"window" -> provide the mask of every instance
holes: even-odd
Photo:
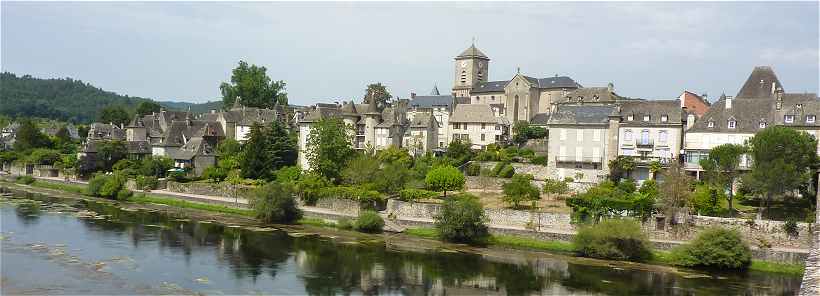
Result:
[[[485,134],[481,134],[481,141],[485,141]]]
[[[658,132],[658,138],[660,143],[666,143],[668,139],[668,135],[667,131],[662,130]]]
[[[580,129],[576,130],[576,141],[578,142],[582,142],[584,137],[584,131],[583,129]]]
[[[499,125],[495,125],[495,130],[499,130],[500,131],[501,130],[501,126]]]
[[[707,124],[707,125],[709,128],[713,128],[714,127],[714,123],[713,121],[709,121]]]
[[[481,128],[482,130],[486,129],[486,123],[481,123]]]
[[[816,116],[814,115],[807,115],[806,118],[806,122],[809,123],[815,123],[816,119]]]
[[[624,142],[629,142],[633,141],[633,139],[632,130],[628,129],[624,131]]]
[[[785,123],[793,123],[794,121],[794,115],[785,115],[784,118]]]
[[[466,76],[467,76],[466,72],[464,69],[461,73],[461,82],[462,84],[466,84],[467,80]]]
[[[646,145],[650,144],[649,143],[649,130],[642,130],[641,133],[641,144]]]
[[[491,96],[491,100],[494,101],[495,101],[495,97],[493,96]]]
[[[644,115],[643,117],[643,121],[647,122],[650,121],[650,115]]]
[[[593,141],[600,141],[600,130],[597,129],[593,131]]]
[[[630,115],[627,116],[627,120],[629,121],[633,121],[634,120],[634,116],[630,114]]]
[[[668,120],[668,115],[662,115],[661,118],[661,122],[667,122]]]
[[[728,123],[728,127],[729,129],[733,129],[736,128],[736,121],[732,120],[729,120]]]
[[[762,122],[762,120],[759,124],[759,128],[764,129],[766,128],[767,124],[766,122]]]

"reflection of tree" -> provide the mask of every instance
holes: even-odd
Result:
[[[40,207],[39,203],[33,202],[26,202],[18,205],[15,209],[15,213],[19,220],[25,225],[31,225],[37,223],[40,217]]]

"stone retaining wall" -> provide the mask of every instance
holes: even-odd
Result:
[[[539,226],[543,228],[567,230],[573,230],[574,228],[570,223],[570,217],[568,214],[550,213],[539,213],[524,211],[505,209],[486,209],[485,213],[488,219],[488,224],[503,226],[520,227],[533,229]],[[387,204],[387,212],[389,216],[397,219],[424,220],[432,220],[440,211],[441,206],[437,204],[424,203],[406,202],[390,199]]]
[[[226,197],[234,197],[234,191],[232,185],[221,183],[197,183],[199,182],[182,183],[171,181],[167,181],[166,190],[179,193],[203,195]],[[239,198],[249,198],[255,188],[250,186],[242,185],[237,185],[239,186],[236,191]]]
[[[345,199],[331,198],[321,198],[315,203],[314,207],[332,210],[333,211],[345,215],[356,217],[358,216],[361,209],[361,204],[357,201]]]

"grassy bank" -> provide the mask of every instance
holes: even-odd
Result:
[[[143,194],[136,194],[127,201],[131,202],[145,204],[159,204],[182,208],[195,209],[227,214],[242,215],[240,216],[254,217],[253,211],[248,209],[241,209],[218,205],[194,202],[174,198],[155,196],[157,195]]]
[[[575,253],[575,247],[572,242],[556,241],[547,241],[517,236],[503,235],[491,235],[488,243],[493,246],[506,247],[527,250],[536,250],[560,253]],[[803,265],[778,263],[759,260],[753,260],[749,270],[753,271],[777,273],[800,276],[804,273],[805,268]],[[430,239],[438,239],[438,232],[433,228],[409,228],[403,233],[413,236]],[[670,253],[666,251],[655,250],[653,253],[653,259],[646,263],[657,265],[674,266],[674,262],[671,258]]]

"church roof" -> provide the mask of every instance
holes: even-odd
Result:
[[[759,66],[754,68],[752,72],[738,93],[736,98],[771,98],[777,89],[778,88],[782,89],[782,85],[771,67],[767,66]]]
[[[455,58],[457,59],[470,58],[476,58],[489,60],[489,59],[485,54],[475,47],[474,43]]]
[[[480,82],[473,86],[471,93],[497,92],[503,92],[505,87],[509,80],[503,80],[505,81],[500,81]]]

